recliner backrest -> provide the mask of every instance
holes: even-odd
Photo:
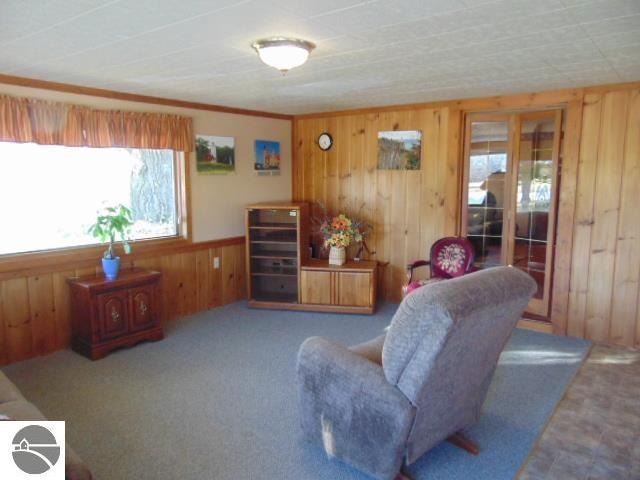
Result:
[[[472,423],[477,419],[500,354],[514,327],[536,289],[536,285],[532,278],[517,268],[497,267],[469,274],[463,277],[430,284],[413,292],[404,299],[392,320],[383,346],[382,359],[384,374],[390,383],[397,386],[416,407],[416,416],[408,446],[409,462],[450,434]]]

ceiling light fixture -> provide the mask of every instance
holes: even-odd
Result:
[[[274,67],[284,73],[293,68],[301,65],[305,63],[311,51],[315,48],[315,44],[305,40],[281,37],[273,37],[256,41],[251,45],[257,52],[260,58],[266,65]]]

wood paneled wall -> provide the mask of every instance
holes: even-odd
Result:
[[[0,280],[0,365],[14,362],[66,348],[70,345],[70,325],[69,310],[70,294],[66,278],[102,272],[101,267],[95,266]],[[172,320],[214,307],[231,303],[246,297],[244,242],[209,249],[205,243],[200,250],[195,243],[186,251],[144,258],[123,264],[122,268],[135,267],[149,268],[163,272],[161,286],[164,321]],[[213,269],[213,257],[220,257],[220,269]]]
[[[574,233],[567,330],[568,334],[628,346],[640,346],[640,92],[639,88],[618,91],[591,93],[584,96],[580,153],[577,180],[576,212],[573,224]]]
[[[435,239],[458,233],[462,166],[461,144],[464,112],[499,111],[561,107],[565,112],[563,161],[559,195],[558,220],[551,319],[554,331],[615,344],[640,346],[640,216],[637,211],[640,200],[640,116],[639,83],[630,84],[451,102],[299,116],[294,121],[294,167],[293,190],[294,200],[324,203],[331,212],[345,211],[365,219],[373,225],[375,231],[368,242],[375,255],[371,257],[388,265],[380,270],[380,293],[388,300],[399,301],[405,264],[417,258],[424,258]],[[422,167],[420,171],[377,171],[377,132],[385,130],[421,130],[423,134]],[[333,136],[334,147],[323,153],[316,145],[317,136],[325,130]]]
[[[314,214],[319,214],[317,204],[325,205],[329,212],[345,211],[370,223],[374,229],[366,242],[377,260],[387,265],[379,270],[379,291],[384,298],[395,301],[400,300],[400,287],[405,275],[404,266],[409,262],[424,256],[425,247],[446,233],[453,233],[457,230],[458,180],[457,137],[461,114],[448,108],[426,109],[358,114],[300,120],[296,121],[296,152],[293,191],[294,199],[314,202]],[[421,130],[422,136],[421,170],[411,171],[377,170],[377,132],[392,130]],[[324,131],[330,132],[334,139],[334,146],[324,153],[316,145],[317,136]]]

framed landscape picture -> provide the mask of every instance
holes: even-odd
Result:
[[[235,172],[235,141],[233,137],[208,136],[204,135],[196,135],[196,158],[197,172],[200,174],[227,174]]]
[[[280,143],[275,141],[259,140],[255,140],[255,164],[254,168],[256,173],[260,175],[280,175],[280,163],[281,159],[280,154]]]
[[[421,137],[422,135],[420,131],[388,131],[378,133],[378,163],[377,168],[384,170],[420,170],[421,164]]]

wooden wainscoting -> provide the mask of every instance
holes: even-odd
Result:
[[[102,272],[101,267],[97,265],[90,267],[70,268],[58,271],[42,272],[29,276],[6,278],[0,281],[0,365],[15,362],[66,348],[70,345],[70,324],[69,311],[70,293],[66,278]],[[169,321],[204,310],[234,302],[246,297],[244,237],[234,239],[190,245],[182,251],[168,252],[155,256],[140,258],[123,263],[122,268],[140,267],[162,271],[161,290],[164,321]],[[213,269],[214,257],[220,257],[220,268]]]

